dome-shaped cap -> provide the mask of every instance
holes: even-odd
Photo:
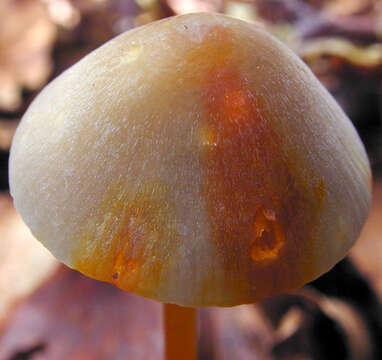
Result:
[[[352,125],[343,112],[306,66],[292,52],[262,29],[250,24],[221,15],[192,14],[163,20],[123,34],[87,56],[47,86],[28,109],[15,135],[10,158],[10,184],[16,207],[35,236],[63,262],[91,277],[116,284],[120,288],[162,301],[190,306],[222,305],[227,306],[253,302],[276,293],[296,288],[324,273],[343,257],[358,237],[368,212],[370,200],[370,168],[364,149]]]

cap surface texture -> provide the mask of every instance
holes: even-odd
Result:
[[[188,306],[229,306],[253,302],[280,292],[291,290],[317,277],[343,258],[358,236],[368,213],[370,202],[370,168],[364,149],[351,123],[337,104],[301,60],[277,40],[255,25],[221,15],[209,14],[191,14],[163,20],[122,34],[87,56],[48,85],[38,96],[25,114],[14,138],[10,161],[10,184],[16,207],[35,236],[61,261],[93,278],[110,282],[125,290],[162,301]]]

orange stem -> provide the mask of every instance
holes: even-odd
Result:
[[[196,360],[197,354],[197,331],[196,310],[192,308],[181,307],[173,304],[164,304],[164,323],[165,345],[165,360]]]

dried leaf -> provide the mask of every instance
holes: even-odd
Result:
[[[31,234],[14,208],[10,196],[6,193],[0,193],[0,236],[1,242],[0,263],[0,320],[4,318],[11,306],[16,302],[29,295],[43,282],[47,279],[57,266],[57,262],[53,257]]]
[[[208,314],[210,323],[210,341],[213,348],[212,352],[214,356],[209,359],[214,360],[271,360],[270,351],[271,345],[273,341],[273,328],[267,318],[259,307],[252,305],[245,305],[227,309],[221,308],[212,308],[208,310]]]
[[[274,315],[274,313],[280,313],[276,323],[277,327],[272,352],[275,359],[295,359],[299,358],[320,360],[337,359],[370,360],[374,358],[373,350],[378,344],[372,343],[375,339],[368,324],[368,320],[357,307],[346,301],[324,295],[309,287],[305,288],[292,294],[276,297],[263,304],[264,309],[266,314]]]
[[[368,46],[362,47],[354,45],[350,41],[340,38],[320,38],[303,43],[298,50],[299,55],[308,63],[319,57],[326,57],[328,56],[341,58],[356,67],[375,68],[382,65],[382,44],[375,44]]]
[[[46,360],[60,360],[64,359],[81,360],[128,359],[130,360],[160,359],[163,346],[161,327],[161,307],[159,303],[126,293],[109,284],[99,282],[85,277],[63,266],[49,281],[24,303],[20,305],[12,316],[8,320],[7,325],[0,334],[0,359],[7,360],[20,359],[23,354],[33,353],[33,359]]]
[[[21,106],[21,93],[24,87],[30,90],[38,89],[45,84],[52,70],[51,53],[56,34],[55,26],[49,18],[45,8],[39,0],[2,0],[0,6],[0,109],[8,111],[15,111]]]

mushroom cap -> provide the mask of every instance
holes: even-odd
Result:
[[[159,21],[122,34],[93,52],[50,83],[36,98],[24,116],[14,138],[10,160],[10,186],[16,207],[33,233],[56,257],[69,266],[93,278],[113,283],[122,289],[165,302],[188,306],[228,306],[254,302],[274,294],[294,289],[326,272],[345,255],[358,236],[369,211],[371,175],[367,156],[356,132],[348,118],[303,62],[289,49],[258,26],[218,14],[189,14]]]

